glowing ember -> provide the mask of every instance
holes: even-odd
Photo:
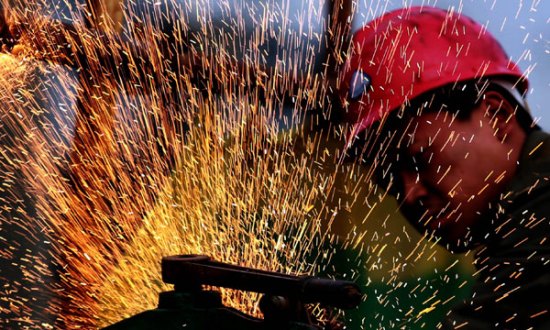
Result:
[[[303,132],[306,115],[323,98],[328,87],[321,84],[320,73],[313,73],[313,63],[298,80],[300,65],[316,62],[317,49],[303,42],[298,32],[271,28],[273,20],[286,20],[285,9],[256,6],[238,9],[229,31],[215,30],[196,3],[198,17],[188,18],[189,11],[177,4],[157,4],[144,10],[131,2],[124,11],[122,30],[104,17],[65,17],[71,26],[64,26],[49,16],[46,4],[26,4],[21,7],[4,5],[18,45],[3,56],[2,90],[6,91],[3,124],[12,133],[4,147],[3,169],[18,176],[35,212],[11,219],[24,231],[39,227],[40,237],[26,236],[30,245],[48,241],[41,262],[56,264],[50,272],[40,263],[31,263],[25,281],[47,281],[47,290],[56,297],[43,312],[58,315],[65,326],[103,326],[156,305],[158,292],[167,289],[160,279],[159,263],[161,256],[186,253],[207,254],[218,260],[272,270],[297,273],[314,272],[329,221],[337,214],[325,205],[332,193],[335,175],[324,173],[319,158],[320,135],[315,134],[297,141],[296,134]],[[265,52],[260,50],[269,38],[284,46],[275,67],[265,67]],[[230,293],[226,303],[258,315],[253,297]],[[313,21],[323,25],[325,12],[318,11],[297,19],[300,31]],[[245,27],[247,11],[260,12],[261,24]],[[33,324],[34,313],[14,310],[13,316]],[[234,40],[247,29],[253,29],[251,40]],[[199,24],[199,33],[190,33],[189,19]],[[171,33],[161,30],[161,21],[170,23]],[[230,4],[221,4],[219,9],[226,10]],[[17,305],[17,295],[8,296]]]

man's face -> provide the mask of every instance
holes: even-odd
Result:
[[[483,215],[489,211],[492,202],[497,200],[510,176],[515,170],[515,159],[519,150],[512,150],[507,143],[502,143],[502,137],[487,110],[483,101],[466,120],[455,118],[448,112],[429,112],[413,118],[410,123],[399,135],[404,134],[400,147],[393,150],[395,186],[393,191],[406,218],[420,231],[432,235],[451,251],[461,251],[468,247],[471,239],[486,227],[492,219]]]

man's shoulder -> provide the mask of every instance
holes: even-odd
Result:
[[[536,131],[530,134],[525,144],[517,174],[509,184],[504,197],[501,201],[494,230],[491,234],[493,237],[487,247],[487,255],[491,256],[492,262],[516,262],[520,265],[532,260],[550,258],[549,236],[550,228],[550,134],[542,131]]]
[[[502,205],[507,211],[507,213],[512,213],[516,211],[523,212],[527,204],[533,204],[544,209],[545,214],[550,215],[550,134],[543,131],[538,130],[529,134],[523,148],[516,173],[503,192],[502,201]],[[544,201],[549,201],[545,205]]]
[[[541,130],[537,130],[529,134],[523,147],[517,171],[513,178],[508,186],[508,191],[513,194],[518,194],[550,184],[550,134]]]
[[[550,307],[547,293],[550,288],[550,239],[548,235],[550,230],[550,135],[542,130],[530,133],[523,148],[517,173],[508,185],[490,240],[476,255],[477,280],[471,300],[454,308],[445,321],[443,328],[453,328],[464,325],[470,328],[526,328],[530,326],[537,328],[545,328],[550,325],[550,316],[547,312]]]

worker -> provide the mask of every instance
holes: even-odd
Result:
[[[346,138],[348,155],[372,169],[372,179],[397,200],[401,212],[411,224],[428,238],[437,242],[452,252],[475,251],[475,266],[478,270],[471,297],[452,309],[441,324],[445,328],[477,329],[550,328],[550,265],[549,227],[550,217],[550,136],[533,122],[525,98],[528,88],[528,81],[516,64],[511,61],[497,40],[482,26],[460,13],[425,6],[404,8],[387,13],[364,26],[354,34],[351,54],[342,71],[340,93],[343,103],[340,114],[349,129]]]

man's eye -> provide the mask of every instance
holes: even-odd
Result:
[[[424,151],[422,152],[418,152],[414,154],[415,155],[411,157],[411,165],[415,171],[419,172],[423,171],[427,169],[431,163],[431,159],[433,154],[428,152]]]

